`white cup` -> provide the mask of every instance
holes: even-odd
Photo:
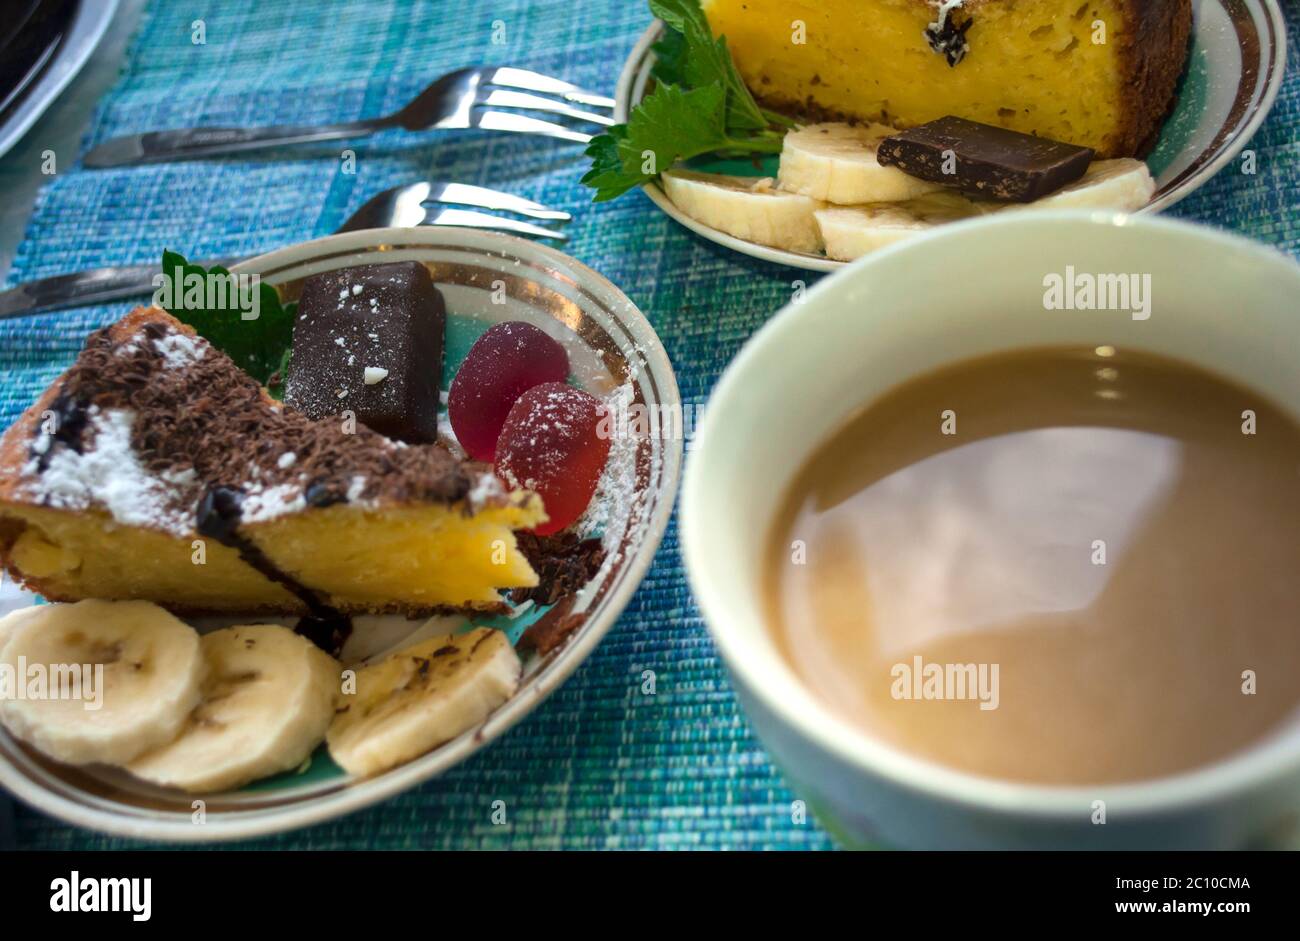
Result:
[[[782,497],[803,463],[853,412],[895,386],[949,363],[994,352],[1053,345],[1110,345],[1174,357],[1210,369],[1266,396],[1293,415],[1300,415],[1300,265],[1272,249],[1211,229],[1152,217],[1080,212],[1016,212],[954,225],[870,256],[821,282],[784,309],[750,340],[723,376],[708,404],[687,463],[680,526],[691,585],[747,715],[799,797],[845,845],[923,848],[1164,848],[1231,847],[1279,840],[1300,818],[1300,720],[1227,760],[1169,777],[1129,784],[1053,788],[975,776],[911,756],[871,736],[833,713],[799,678],[780,654],[763,616],[763,549]],[[1047,278],[1081,273],[1150,275],[1150,311],[1046,309]]]

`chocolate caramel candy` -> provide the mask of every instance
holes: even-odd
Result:
[[[284,402],[315,420],[351,411],[359,422],[388,437],[410,443],[435,442],[446,318],[445,303],[424,265],[414,261],[360,266],[322,273],[304,280],[295,324]]]

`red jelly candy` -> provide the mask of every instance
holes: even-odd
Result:
[[[531,388],[519,397],[509,412],[496,447],[496,473],[507,487],[530,489],[542,497],[549,520],[534,530],[538,535],[548,535],[568,527],[582,514],[590,501],[606,463],[610,448],[609,436],[599,433],[605,406],[592,395],[561,383],[548,383]]]
[[[456,437],[469,456],[479,461],[492,462],[495,458],[497,442],[510,409],[522,393],[542,383],[561,382],[568,377],[568,358],[563,346],[540,329],[526,322],[504,322],[493,325],[473,345],[451,384],[448,400],[448,416]]]

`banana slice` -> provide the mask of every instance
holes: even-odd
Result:
[[[671,201],[688,216],[710,227],[745,240],[786,250],[813,253],[820,251],[821,241],[813,215],[819,204],[807,197],[775,190],[771,178],[758,179],[717,174],[706,174],[685,170],[671,170],[662,175],[664,189]]]
[[[835,259],[849,261],[876,250],[914,236],[938,225],[984,214],[993,210],[992,204],[977,203],[958,194],[939,192],[898,203],[882,203],[853,207],[833,207],[819,210],[816,214],[828,256]]]
[[[0,702],[0,720],[11,733],[57,760],[73,764],[97,762],[120,764],[174,738],[198,701],[204,667],[197,632],[151,602],[85,600],[74,604],[42,605],[13,626],[0,657],[21,683],[38,668],[48,677],[46,698],[6,698]],[[55,698],[56,692],[75,693],[79,684],[80,698]]]
[[[390,615],[366,615],[353,617],[353,631],[343,646],[338,658],[346,669],[357,665],[366,666],[382,661],[394,653],[434,637],[441,637],[469,627],[469,622],[465,615],[435,615],[420,623]]]
[[[19,625],[40,611],[41,606],[34,605],[24,608],[17,609],[0,618],[0,655],[3,655],[4,647],[9,637]]]
[[[153,783],[192,792],[209,792],[236,788],[248,782],[300,766],[322,740],[333,716],[334,698],[340,687],[340,666],[304,637],[281,625],[235,626],[204,635],[199,642],[208,671],[202,686],[202,698],[175,739],[134,759],[125,767],[136,776]]]
[[[326,737],[331,756],[342,768],[357,776],[370,776],[416,758],[481,722],[516,691],[521,673],[521,663],[504,634],[489,628],[479,628],[467,633],[434,638],[403,650],[374,665],[357,671],[355,694],[339,696],[337,713]]]
[[[1155,182],[1146,164],[1131,157],[1093,162],[1082,178],[1056,192],[1020,208],[1093,208],[1121,211],[1133,211],[1148,205],[1156,190]]]
[[[783,145],[778,175],[780,189],[839,205],[852,205],[909,200],[942,189],[940,185],[912,177],[895,167],[879,165],[876,148],[884,138],[896,133],[894,128],[881,124],[853,125],[838,123],[826,123],[807,126],[787,133]]]

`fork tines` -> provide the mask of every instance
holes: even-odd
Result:
[[[482,209],[512,213],[532,219],[564,223],[571,220],[571,214],[517,195],[485,187],[453,182],[424,181],[390,188],[375,195],[350,217],[339,231],[396,226],[459,226],[493,229],[540,238],[567,240],[565,233],[523,220],[461,208],[440,208],[470,206]]]
[[[611,115],[590,110],[594,108],[610,111],[616,106],[614,100],[585,90],[566,81],[528,70],[509,67],[482,67],[475,70],[477,80],[473,103],[475,108],[503,108],[539,111],[593,124],[603,128],[616,123]],[[584,143],[591,139],[591,135],[558,123],[515,113],[511,111],[477,110],[467,118],[470,126],[486,129],[536,134]],[[555,95],[559,98],[549,98],[544,95]]]
[[[506,67],[485,67],[482,72],[491,74],[484,80],[489,84],[560,95],[568,100],[591,107],[599,107],[611,110],[615,107],[614,99],[588,92],[566,81],[528,70]]]

